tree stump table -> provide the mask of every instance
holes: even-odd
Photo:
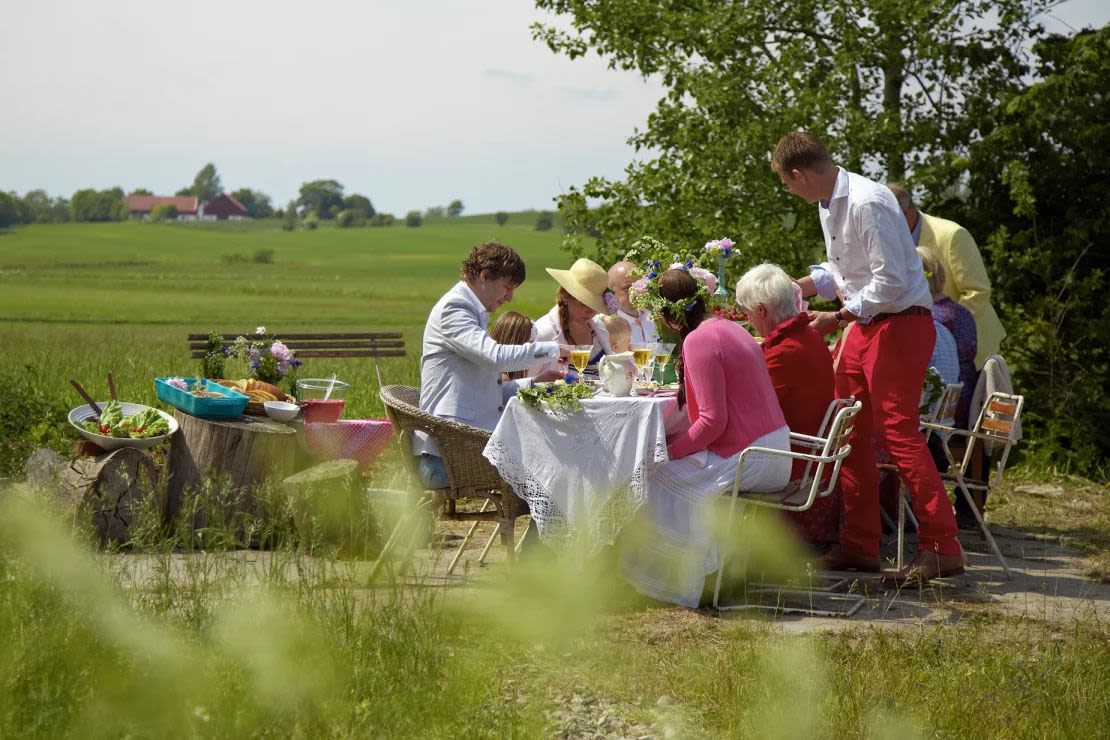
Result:
[[[309,550],[320,544],[336,545],[345,554],[363,556],[378,550],[378,532],[371,514],[365,487],[356,460],[341,459],[323,462],[286,478],[281,486],[292,505],[295,524],[302,543]]]
[[[154,463],[141,451],[131,448],[122,448],[65,462],[59,458],[53,486],[60,502],[76,516],[80,513],[88,515],[100,542],[121,544],[130,541],[130,525],[146,505],[159,510],[163,505],[158,495],[158,474]],[[154,500],[147,500],[153,494]]]
[[[192,520],[193,531],[222,524],[241,537],[249,519],[265,523],[267,517],[266,507],[261,505],[262,492],[280,492],[281,482],[293,472],[297,453],[296,431],[290,427],[263,417],[244,416],[231,419],[203,419],[178,410],[173,413],[181,428],[172,436],[167,465],[169,473],[167,497],[167,515],[171,520],[180,514]]]

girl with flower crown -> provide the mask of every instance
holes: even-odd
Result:
[[[648,597],[697,608],[705,577],[717,569],[717,549],[713,534],[713,512],[716,499],[732,487],[740,452],[750,446],[789,451],[789,433],[759,347],[746,329],[708,313],[706,286],[681,266],[650,277],[641,303],[652,306],[653,318],[679,333],[679,405],[685,408],[691,426],[668,439],[670,461],[657,467],[649,477],[646,501],[637,516],[649,533],[643,537],[627,537],[622,540],[620,566],[622,576]],[[756,453],[746,458],[740,483],[743,491],[778,491],[788,483],[791,471],[790,458]]]

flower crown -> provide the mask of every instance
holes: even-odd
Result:
[[[660,260],[650,260],[644,263],[645,273],[629,287],[629,300],[639,311],[647,311],[656,319],[665,316],[682,325],[686,325],[687,315],[700,298],[704,306],[709,306],[710,298],[704,279],[696,273],[705,271],[695,266],[692,259],[688,258],[684,263],[676,261],[667,269],[675,269],[688,272],[696,279],[697,289],[694,295],[682,299],[670,300],[660,294],[659,276],[665,271]]]

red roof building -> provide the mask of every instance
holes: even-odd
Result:
[[[247,210],[244,205],[233,196],[225,193],[210,201],[203,204],[203,218],[208,219],[226,220],[231,219],[235,220],[247,218]]]
[[[129,195],[123,199],[131,218],[149,218],[151,211],[157,206],[165,204],[171,204],[175,206],[179,217],[189,217],[196,218],[200,209],[200,204],[196,196],[164,196],[142,195]]]

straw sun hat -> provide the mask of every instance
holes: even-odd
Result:
[[[608,287],[608,276],[606,271],[599,265],[591,260],[584,258],[577,259],[569,270],[545,268],[555,281],[576,299],[599,313],[608,313],[604,298],[604,293]]]

